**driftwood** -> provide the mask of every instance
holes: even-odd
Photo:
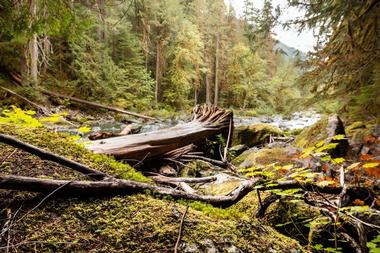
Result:
[[[118,159],[133,159],[137,160],[155,158],[176,149],[205,140],[207,137],[224,132],[229,129],[230,123],[232,119],[233,115],[231,111],[225,111],[214,106],[202,105],[194,108],[192,121],[169,128],[146,133],[116,137],[92,142],[85,146],[90,150],[96,153],[112,155]]]
[[[47,160],[55,162],[68,167],[91,177],[98,180],[102,180],[106,178],[111,177],[105,173],[93,169],[87,166],[58,155],[48,151],[39,148],[30,144],[21,141],[13,137],[4,134],[0,134],[0,142],[7,144],[35,155],[39,157],[44,160]]]
[[[109,106],[100,104],[98,103],[92,102],[77,98],[61,94],[49,91],[39,88],[39,91],[47,95],[61,98],[68,99],[75,102],[88,105],[94,107],[105,109],[112,111],[137,117],[142,118],[148,120],[158,120],[152,117],[136,113],[128,111],[122,109]]]

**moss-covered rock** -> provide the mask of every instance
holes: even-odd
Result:
[[[248,146],[247,146],[243,144],[239,144],[241,145],[236,145],[230,148],[229,147],[228,154],[230,159],[233,158],[237,157],[238,156],[248,149]]]
[[[282,235],[271,228],[251,218],[251,209],[256,207],[255,194],[250,194],[236,205],[227,209],[219,209],[203,203],[191,201],[174,201],[169,198],[156,198],[153,193],[107,198],[79,199],[58,199],[53,195],[36,208],[42,197],[37,194],[0,190],[0,227],[3,227],[7,219],[7,214],[15,214],[22,204],[22,209],[19,215],[24,217],[13,224],[11,234],[12,250],[22,252],[172,252],[177,239],[181,217],[186,205],[190,207],[184,221],[182,235],[179,250],[183,252],[190,248],[194,249],[198,252],[208,252],[212,248],[217,252],[266,252],[301,252],[302,248],[296,241]],[[51,132],[43,128],[30,129],[9,124],[0,124],[0,132],[12,135],[27,142],[106,172],[125,178],[144,181],[150,181],[129,166],[116,161],[111,157],[95,155],[85,149],[71,137]],[[42,161],[37,157],[21,151],[14,152],[12,147],[1,145],[0,157],[7,157],[6,163],[1,164],[1,173],[54,178],[81,178],[79,174],[54,163]],[[6,245],[7,236],[0,238],[0,245]]]
[[[347,139],[333,140],[331,139],[337,135],[345,135],[345,129],[343,123],[338,115],[331,115],[331,116],[323,118],[313,125],[303,130],[296,138],[294,142],[295,146],[300,148],[304,148],[311,147],[317,144],[323,140],[325,140],[325,144],[333,142],[340,143],[333,149],[329,150],[330,154],[334,157],[340,157],[345,156],[348,149],[348,143]]]
[[[275,163],[279,165],[283,165],[291,163],[293,158],[299,151],[298,149],[291,147],[286,147],[284,148],[265,148],[258,150],[253,149],[245,151],[244,153],[239,156],[234,160],[234,164],[242,168],[246,168],[254,166],[257,167],[264,166],[270,164]]]
[[[249,147],[251,147],[269,142],[270,136],[283,136],[283,131],[276,127],[272,126],[268,124],[254,124],[246,126],[240,126],[235,129],[232,140],[232,144],[235,145],[243,144]]]

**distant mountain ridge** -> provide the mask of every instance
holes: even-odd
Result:
[[[302,60],[306,59],[306,53],[295,48],[289,46],[278,40],[276,40],[276,43],[274,47],[274,51],[283,54],[288,60],[292,59],[299,58]]]

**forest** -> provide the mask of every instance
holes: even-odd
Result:
[[[0,0],[0,252],[265,252],[337,252],[380,253],[380,0],[84,0]],[[314,44],[307,49],[299,47],[306,44],[306,33]]]

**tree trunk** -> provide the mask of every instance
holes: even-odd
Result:
[[[211,93],[209,79],[208,73],[206,71],[205,76],[206,92],[206,104],[209,105],[211,104],[211,100],[210,97]]]
[[[214,99],[214,105],[216,106],[218,105],[219,87],[219,72],[218,74],[219,68],[219,32],[216,37],[216,44],[215,61],[215,82]]]
[[[32,37],[29,43],[30,59],[30,74],[31,80],[33,84],[38,84],[38,47],[37,34],[33,33]],[[30,9],[32,20],[36,18],[37,10],[37,0],[31,0]],[[32,25],[32,24],[33,23],[29,24]]]
[[[210,136],[228,131],[230,122],[233,116],[231,112],[220,109],[214,106],[203,105],[194,107],[193,117],[192,121],[169,128],[151,132],[133,135],[110,138],[92,142],[85,146],[96,153],[112,155],[119,159],[134,159],[138,160],[155,158],[171,151],[190,144],[200,142]]]
[[[157,41],[156,50],[156,66],[155,77],[156,81],[155,90],[155,99],[156,105],[159,101],[159,95],[161,83],[161,64],[160,60],[161,56],[161,41],[159,40]]]

